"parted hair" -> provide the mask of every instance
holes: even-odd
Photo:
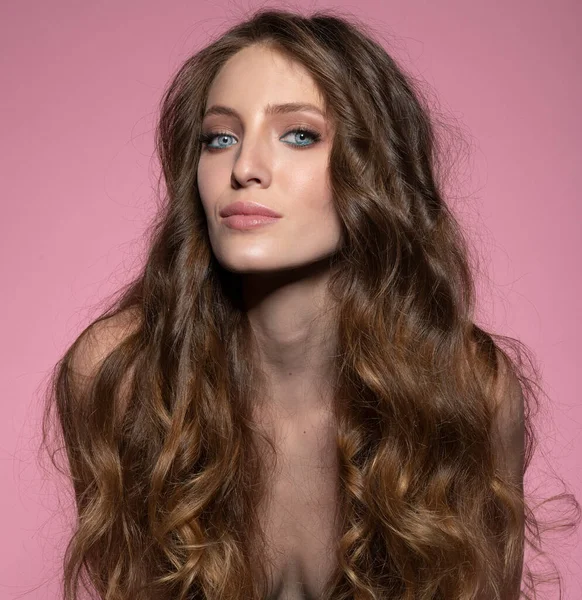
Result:
[[[77,600],[82,586],[104,600],[263,599],[270,595],[264,536],[258,509],[266,492],[265,459],[251,408],[262,390],[255,342],[241,298],[240,279],[220,266],[212,252],[196,179],[202,118],[210,85],[223,64],[239,50],[257,44],[277,51],[307,68],[323,96],[335,129],[328,166],[334,206],[341,220],[343,244],[329,260],[329,298],[338,345],[334,354],[333,406],[339,473],[337,568],[326,583],[324,600],[507,600],[536,597],[536,576],[524,561],[526,542],[541,550],[540,522],[524,491],[523,479],[537,444],[533,422],[543,390],[536,382],[536,366],[524,344],[475,324],[475,276],[468,239],[447,204],[442,177],[444,160],[426,99],[414,82],[362,24],[330,11],[303,16],[293,11],[262,9],[251,14],[188,58],[180,67],[163,94],[155,140],[164,192],[151,229],[144,268],[75,339],[53,369],[43,424],[43,444],[53,429],[61,441],[76,506],[76,522],[63,559],[64,600]],[[573,508],[572,528],[580,519],[579,505],[571,493],[552,498]]]

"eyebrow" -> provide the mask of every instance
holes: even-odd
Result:
[[[267,116],[284,114],[303,111],[312,112],[316,113],[323,117],[325,117],[324,113],[315,105],[308,103],[288,102],[290,103],[276,104],[267,104],[264,111]],[[241,118],[238,112],[232,108],[222,105],[214,105],[205,111],[203,118],[205,118],[211,115],[222,115],[234,117],[241,121]]]

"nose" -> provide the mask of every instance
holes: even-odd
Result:
[[[258,135],[252,136],[246,135],[244,141],[240,142],[232,169],[231,178],[231,183],[234,188],[245,187],[252,185],[259,185],[259,187],[267,187],[270,185],[271,175],[270,156],[272,156],[272,149],[268,147],[268,143]]]

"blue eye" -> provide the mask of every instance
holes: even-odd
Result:
[[[199,142],[206,145],[210,149],[221,149],[227,146],[213,146],[209,143],[216,138],[233,138],[233,136],[225,132],[217,132],[215,133],[211,133],[203,134],[199,136]]]
[[[319,141],[321,137],[320,133],[304,128],[298,128],[292,130],[285,134],[284,138],[285,137],[290,134],[294,134],[297,136],[306,136],[314,140],[310,143],[306,143],[308,144],[302,143],[296,145],[301,146],[309,146],[313,145]],[[299,139],[298,137],[295,139]]]
[[[296,138],[295,139],[301,143],[294,143],[284,142],[290,145],[298,148],[311,146],[318,142],[321,138],[320,134],[314,131],[304,128],[297,128],[287,132],[283,137],[285,137],[291,134],[295,134]],[[229,147],[228,143],[225,145],[210,145],[217,138],[223,143],[225,138],[229,138],[236,139],[232,135],[226,132],[210,132],[201,134],[198,139],[199,143],[204,144],[208,150],[219,150]],[[303,143],[305,136],[312,139],[313,142]],[[298,137],[303,135],[303,139]]]

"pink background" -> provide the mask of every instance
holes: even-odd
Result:
[[[42,388],[49,370],[83,326],[96,314],[97,303],[127,280],[129,272],[140,263],[141,233],[153,211],[152,190],[155,180],[152,137],[158,103],[167,80],[189,54],[258,2],[129,0],[81,2],[19,0],[0,8],[0,53],[2,68],[0,170],[2,189],[1,247],[2,329],[0,399],[0,598],[59,598],[60,553],[68,532],[69,515],[56,504],[56,485],[36,459]],[[381,2],[295,4],[305,8],[333,6],[351,11],[385,35],[396,34],[397,59],[432,86],[444,110],[457,119],[471,151],[460,155],[460,193],[467,197],[460,210],[483,259],[479,304],[483,320],[494,330],[521,339],[533,350],[542,369],[544,388],[552,401],[540,429],[546,461],[536,460],[529,480],[551,465],[581,500],[582,412],[579,388],[581,322],[581,215],[579,187],[575,182],[581,166],[581,41],[582,3],[575,1],[489,0],[485,2],[396,0]],[[549,548],[564,577],[565,599],[581,599],[582,546],[578,534]]]

